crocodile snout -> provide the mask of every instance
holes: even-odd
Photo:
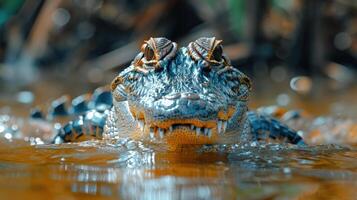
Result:
[[[197,114],[197,111],[206,107],[206,103],[205,101],[201,99],[199,95],[195,93],[185,92],[178,92],[180,93],[175,93],[169,94],[163,97],[159,100],[156,103],[157,108],[158,108],[164,112],[171,112],[169,111],[179,112],[184,116],[193,114],[193,112]]]

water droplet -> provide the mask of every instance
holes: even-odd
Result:
[[[44,142],[40,139],[42,138],[37,137],[35,138],[35,142],[38,146],[40,144],[44,144]]]
[[[337,63],[329,63],[325,68],[325,73],[331,78],[337,81],[344,83],[349,82],[354,80],[354,73],[348,68],[344,66]]]
[[[4,136],[5,138],[9,140],[12,139],[12,134],[10,133],[6,133]]]
[[[17,94],[17,98],[16,98],[19,103],[27,104],[31,104],[34,100],[34,96],[32,92],[28,91],[22,91]]]
[[[61,129],[61,124],[59,123],[55,123],[54,126],[55,129],[57,130]]]
[[[71,17],[69,12],[65,9],[63,8],[60,8],[56,9],[52,16],[52,20],[54,24],[58,27],[62,27],[68,23]]]
[[[310,92],[312,88],[312,81],[309,77],[305,76],[299,76],[291,79],[290,84],[291,89],[295,91],[300,94],[306,94]]]
[[[290,102],[290,96],[288,94],[282,93],[284,94],[280,94],[278,95],[276,100],[278,105],[281,106],[287,106]]]
[[[283,167],[283,172],[286,174],[290,174],[291,173],[291,169],[287,167],[285,167],[284,169]]]
[[[336,35],[333,42],[334,42],[334,45],[337,49],[341,50],[345,50],[350,48],[352,43],[352,40],[349,34],[345,32],[341,32],[337,34]]]

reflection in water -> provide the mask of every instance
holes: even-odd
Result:
[[[357,163],[354,159],[357,155],[357,151],[353,148],[344,148],[337,146],[321,146],[302,148],[274,144],[260,145],[251,144],[206,146],[198,150],[189,149],[178,152],[168,152],[151,145],[126,139],[113,144],[108,144],[98,141],[83,142],[76,144],[50,145],[40,145],[34,146],[15,140],[11,142],[2,139],[0,147],[0,196],[6,198],[31,199],[71,199],[75,198],[118,199],[260,199],[317,199],[321,197],[353,199],[357,176],[356,169]]]

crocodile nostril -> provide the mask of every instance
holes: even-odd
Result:
[[[181,93],[172,93],[174,94],[169,94],[163,97],[165,99],[167,99],[172,100],[177,99],[181,97]]]
[[[191,100],[199,100],[200,98],[201,97],[197,94],[193,93],[183,93],[181,94],[182,98],[185,98]]]
[[[183,99],[194,100],[199,100],[200,98],[201,97],[197,94],[193,93],[189,93],[185,92],[187,93],[177,93],[169,94],[163,97],[164,99],[173,100],[181,98]]]

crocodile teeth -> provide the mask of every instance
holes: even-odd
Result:
[[[173,126],[170,126],[169,129],[170,132],[173,132]]]
[[[208,135],[209,128],[204,128],[204,135],[208,136],[206,135]]]
[[[154,128],[150,128],[150,134],[149,132],[150,138],[154,138]]]
[[[196,127],[196,134],[197,136],[200,135],[200,128],[198,127]]]
[[[158,128],[159,135],[161,139],[164,137],[164,130],[162,128]]]
[[[223,121],[222,128],[222,133],[225,133],[226,131],[227,125],[227,121]]]
[[[220,134],[222,134],[222,123],[223,123],[220,119],[217,123],[217,132]]]
[[[144,132],[144,121],[143,120],[139,120],[138,122],[138,126],[142,132],[143,130]]]
[[[212,129],[208,129],[208,133],[207,136],[210,137],[212,136]]]

